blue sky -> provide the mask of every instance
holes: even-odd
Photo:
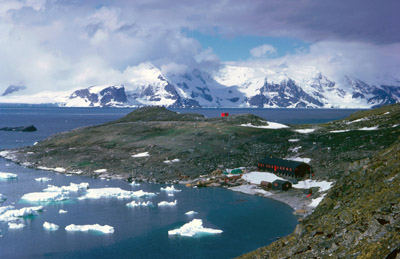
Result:
[[[251,58],[250,50],[257,47],[265,44],[273,46],[277,52],[269,57],[272,58],[277,58],[300,51],[307,51],[310,45],[311,44],[302,40],[288,37],[279,37],[247,35],[241,35],[229,37],[218,34],[207,34],[196,31],[184,30],[184,34],[197,40],[201,45],[203,49],[211,48],[215,54],[219,57],[221,61],[240,61],[247,60]]]

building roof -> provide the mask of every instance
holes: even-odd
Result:
[[[290,181],[277,179],[278,180],[273,181],[273,183],[283,184],[288,183],[292,184],[291,183]]]
[[[276,158],[265,157],[259,161],[259,163],[268,164],[274,165],[287,167],[291,168],[295,168],[300,165],[302,164],[306,164],[307,163],[292,160],[288,160]]]

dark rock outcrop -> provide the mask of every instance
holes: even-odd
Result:
[[[30,126],[26,126],[10,127],[6,127],[0,128],[1,131],[17,131],[28,132],[32,132],[37,131],[37,128],[35,126],[31,125]]]

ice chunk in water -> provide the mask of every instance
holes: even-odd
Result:
[[[179,235],[183,236],[192,237],[197,234],[205,233],[208,234],[218,234],[224,232],[221,230],[209,228],[205,228],[203,227],[203,223],[201,219],[194,219],[190,222],[185,224],[180,228],[168,231],[168,235]]]
[[[22,223],[8,223],[9,229],[21,229],[25,227],[26,226]]]
[[[0,207],[0,221],[4,221],[8,222],[9,221],[13,221],[17,220],[22,217],[36,215],[38,211],[42,211],[43,207],[44,206],[28,207],[23,208],[19,209],[16,209],[15,210],[13,206],[7,206],[3,207]]]
[[[149,201],[145,202],[139,202],[133,201],[131,202],[126,204],[126,206],[131,207],[147,206],[152,206],[153,204],[153,203]]]
[[[176,188],[172,185],[173,186],[168,186],[164,188],[161,187],[160,189],[161,191],[170,192],[180,192],[182,191],[178,189],[174,189]]]
[[[66,232],[67,231],[78,231],[85,232],[92,231],[101,232],[106,234],[110,234],[114,232],[114,228],[112,226],[106,225],[103,226],[98,224],[88,225],[78,225],[72,224],[65,227]]]
[[[175,206],[177,204],[177,200],[176,200],[172,202],[162,201],[158,203],[158,206]]]
[[[24,194],[21,198],[21,200],[25,200],[25,201],[37,203],[38,202],[44,202],[61,201],[69,199],[68,195],[64,193],[56,192],[32,192],[34,193],[30,193]]]
[[[55,231],[59,229],[59,226],[53,223],[45,222],[43,224],[43,228],[50,231]]]
[[[89,199],[110,198],[116,198],[120,199],[135,198],[146,196],[151,196],[155,195],[154,193],[146,192],[142,190],[136,191],[127,191],[120,188],[114,187],[109,187],[105,188],[102,188],[88,189],[86,194],[78,199]]]
[[[14,179],[18,177],[17,174],[10,173],[4,172],[0,172],[0,179]]]
[[[47,188],[42,191],[47,192],[77,192],[81,190],[85,190],[89,187],[89,183],[81,182],[83,183],[78,184],[72,183],[71,182],[69,186],[62,186],[60,187],[52,185],[48,185],[48,188]]]

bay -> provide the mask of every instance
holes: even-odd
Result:
[[[48,184],[63,186],[75,183],[88,182],[91,188],[118,187],[125,190],[153,192],[159,193],[155,196],[134,200],[139,201],[150,201],[156,206],[150,207],[128,208],[126,204],[134,199],[105,198],[94,200],[78,200],[83,193],[71,194],[71,198],[67,201],[46,204],[43,211],[36,216],[22,219],[25,227],[21,229],[9,229],[6,222],[0,222],[0,258],[230,258],[234,257],[272,242],[278,237],[284,236],[292,232],[297,223],[290,207],[282,203],[269,199],[237,193],[221,188],[209,188],[193,189],[180,185],[174,187],[183,190],[172,197],[159,190],[163,185],[143,183],[139,186],[132,186],[125,181],[112,180],[108,181],[77,176],[71,176],[40,170],[26,168],[0,158],[0,171],[18,174],[18,179],[0,180],[0,192],[8,197],[0,206],[12,205],[18,208],[32,206],[21,201],[21,196],[27,193],[42,191]],[[0,131],[0,150],[33,144],[56,133],[80,127],[99,124],[118,119],[133,109],[36,107],[27,108],[13,107],[1,107],[0,112],[0,128],[34,124],[39,130],[35,132],[10,132]],[[221,112],[238,113],[252,113],[270,121],[285,123],[304,123],[323,122],[345,117],[355,110],[315,110],[299,109],[293,110],[279,109],[174,109],[179,112],[194,112],[201,113],[208,117],[218,117]],[[202,219],[205,227],[224,230],[222,234],[190,237],[168,236],[168,230],[178,228],[194,218]],[[65,226],[72,224],[97,224],[114,226],[114,234],[84,233],[73,233],[65,231]],[[42,226],[45,221],[59,225],[60,229],[53,232],[45,230]],[[157,202],[177,200],[177,205],[172,207],[158,207]],[[34,180],[40,177],[48,177],[52,180],[45,183]],[[191,210],[198,211],[197,215],[189,216],[184,214]],[[59,214],[60,208],[69,212],[64,214]]]

